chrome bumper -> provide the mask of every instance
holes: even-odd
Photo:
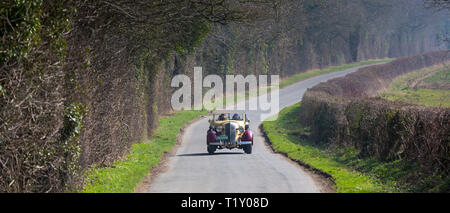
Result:
[[[252,141],[241,141],[237,144],[242,145],[251,145],[252,143]]]
[[[213,145],[217,146],[224,145],[224,143],[222,142],[209,142],[209,145]]]
[[[209,145],[219,146],[223,146],[228,144],[223,142],[224,141],[220,141],[218,142],[210,142]],[[235,144],[240,145],[251,145],[252,143],[252,141],[239,141]]]

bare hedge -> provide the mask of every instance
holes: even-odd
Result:
[[[214,5],[181,1],[162,2],[152,0],[138,1],[118,1],[114,2],[89,0],[83,1],[63,0],[59,1],[37,0],[33,1],[0,1],[0,95],[0,192],[53,192],[76,191],[80,184],[82,171],[93,165],[106,166],[126,153],[133,143],[147,139],[155,128],[158,116],[170,111],[170,96],[172,89],[169,85],[172,75],[185,73],[186,69],[181,66],[163,66],[173,64],[173,59],[188,56],[207,33],[212,22],[234,20],[242,8],[235,4],[231,7],[228,1],[217,1]],[[181,58],[178,63],[186,64]]]
[[[389,161],[401,159],[416,163],[418,167],[417,174],[430,175],[441,175],[448,176],[450,167],[450,109],[446,108],[427,107],[383,100],[374,96],[389,85],[395,77],[419,69],[448,61],[450,58],[449,51],[437,51],[421,55],[398,59],[390,63],[366,67],[345,77],[322,83],[306,92],[302,101],[301,116],[304,124],[311,126],[311,139],[316,143],[326,143],[339,146],[352,146],[359,150],[361,158],[372,157],[382,161]]]

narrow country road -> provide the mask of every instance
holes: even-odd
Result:
[[[261,123],[260,112],[252,111],[247,113],[251,121],[250,126],[255,136],[252,154],[246,154],[241,150],[237,149],[231,150],[217,150],[214,155],[208,155],[206,148],[206,132],[209,126],[208,121],[209,117],[203,118],[187,127],[182,138],[182,143],[176,151],[175,155],[168,158],[165,170],[158,175],[144,191],[151,192],[172,192],[201,193],[215,192],[222,193],[246,193],[321,192],[323,187],[311,175],[298,165],[287,160],[281,155],[272,153],[266,145],[258,127]],[[306,89],[322,82],[354,72],[361,66],[342,71],[323,75],[307,79],[284,88],[279,91],[280,109],[295,104],[301,100]]]

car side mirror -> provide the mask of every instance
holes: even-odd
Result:
[[[247,120],[248,123],[250,123],[250,120]]]
[[[211,123],[211,119],[209,119],[208,122]]]

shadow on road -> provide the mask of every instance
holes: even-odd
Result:
[[[187,157],[192,156],[208,156],[210,155],[206,152],[204,153],[192,153],[176,155],[177,156],[182,157],[189,156]],[[232,155],[237,154],[241,155],[245,153],[235,152],[217,152],[212,155]]]

